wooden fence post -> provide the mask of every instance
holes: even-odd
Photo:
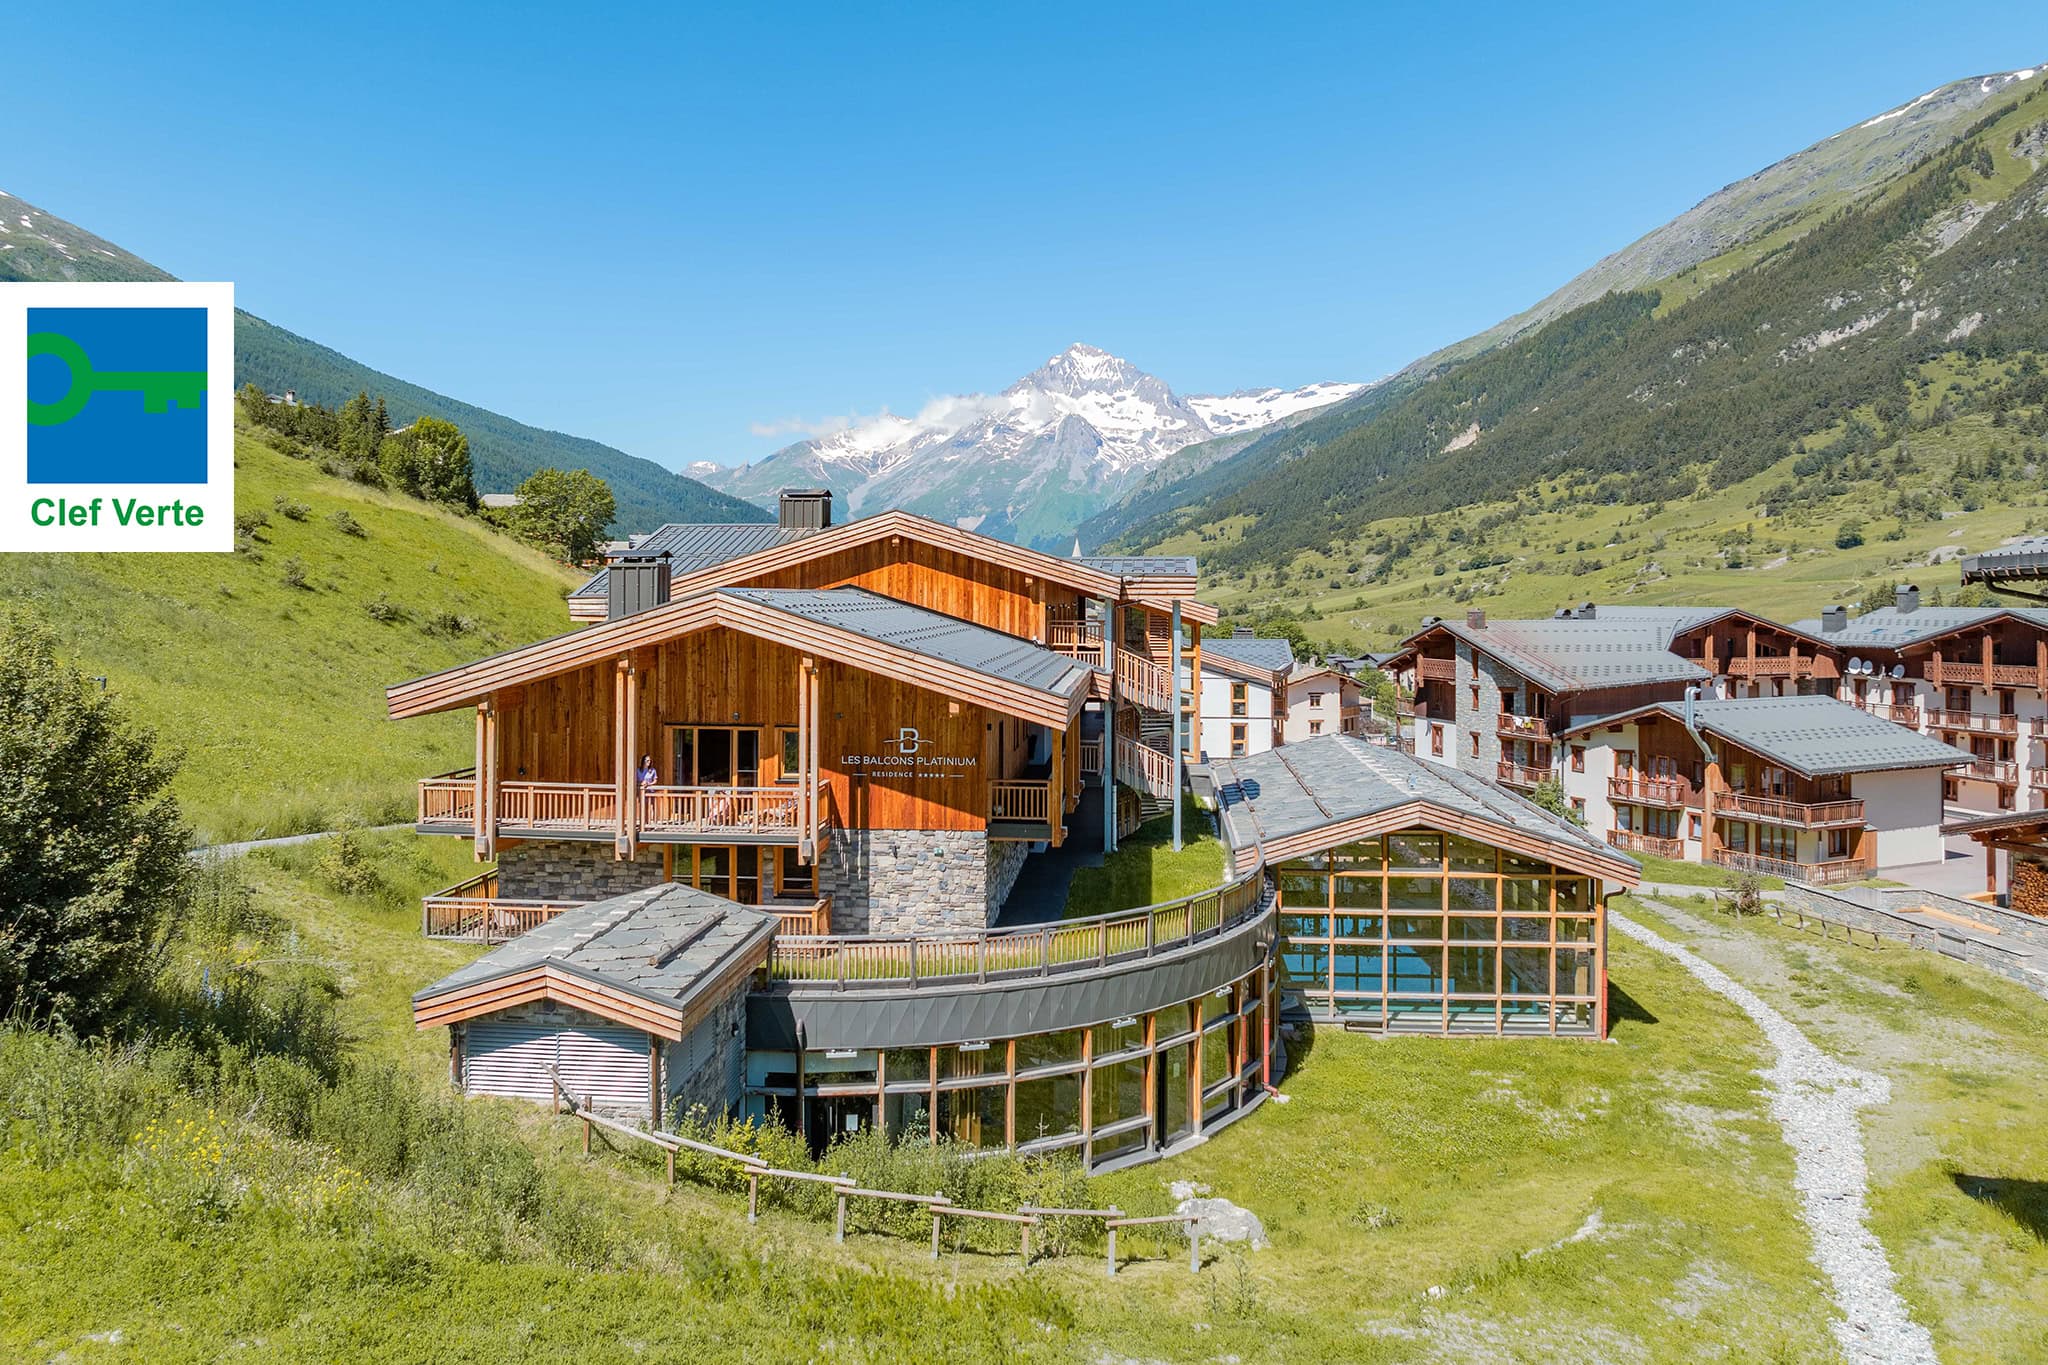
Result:
[[[1031,1259],[1030,1222],[1020,1224],[1020,1260],[1022,1265],[1028,1268]]]
[[[1117,1255],[1116,1251],[1117,1231],[1116,1225],[1112,1222],[1107,1227],[1107,1275],[1113,1278],[1117,1272]]]
[[[671,1188],[676,1184],[676,1149],[671,1147],[666,1150],[667,1182]]]
[[[845,1239],[845,1228],[847,1208],[847,1195],[843,1187],[837,1188],[834,1243],[843,1243]]]
[[[1198,1274],[1200,1266],[1200,1236],[1197,1224],[1191,1221],[1187,1225],[1187,1231],[1190,1238],[1191,1247],[1190,1260],[1190,1274]]]
[[[934,1262],[938,1261],[940,1257],[941,1237],[941,1215],[935,1202],[931,1209],[932,1225],[931,1256]]]
[[[757,1223],[758,1213],[758,1198],[760,1177],[758,1171],[749,1171],[748,1178],[748,1220],[749,1224]]]

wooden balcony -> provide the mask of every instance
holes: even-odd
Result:
[[[423,898],[422,932],[425,937],[488,944],[504,943],[585,902],[566,900],[505,899],[498,896],[498,874],[493,870]]]
[[[747,835],[770,841],[794,842],[798,835],[801,813],[801,791],[795,783],[763,787],[646,787],[640,791],[639,833],[643,840],[697,842],[700,836]],[[829,788],[820,788],[820,826],[829,825]]]
[[[1555,775],[1550,768],[1501,760],[1498,765],[1497,781],[1500,785],[1526,789],[1532,789]]]
[[[778,929],[779,934],[802,935],[822,935],[830,933],[831,896],[827,895],[813,901],[787,900],[767,901],[752,907],[776,915],[780,921]]]
[[[1739,656],[1728,659],[1725,670],[1727,676],[1737,678],[1769,678],[1805,676],[1814,672],[1815,660],[1808,656],[1793,658],[1788,656],[1754,657]]]
[[[999,841],[1051,841],[1055,835],[1055,822],[1062,813],[1051,779],[1013,779],[990,781],[987,837]]]
[[[1859,705],[1873,716],[1912,729],[1919,729],[1923,714],[1917,705],[1909,703],[1895,703],[1872,701]]]
[[[638,835],[644,842],[688,843],[728,840],[753,843],[797,843],[801,831],[801,789],[792,783],[765,787],[647,787],[638,792]],[[610,783],[502,782],[496,794],[496,832],[518,837],[553,837],[577,839],[613,839],[622,833],[617,789]],[[426,832],[473,834],[476,822],[475,778],[466,772],[421,780],[418,797],[418,826]],[[830,787],[820,787],[819,821],[821,829],[832,824]]]
[[[1534,715],[1517,715],[1503,712],[1497,719],[1497,734],[1503,739],[1522,739],[1548,743],[1553,737],[1546,717]]]
[[[2037,769],[2028,770],[2028,786],[2034,790],[2048,790],[2048,769]]]
[[[497,825],[504,830],[532,831],[547,834],[612,836],[619,826],[619,804],[617,790],[612,784],[535,782],[501,783],[497,795]]]
[[[1611,777],[1608,782],[1609,799],[1635,804],[1667,808],[1680,808],[1686,804],[1687,784],[1679,778],[1632,776]]]
[[[1952,770],[1954,775],[1970,780],[1991,782],[2002,785],[2016,785],[2018,769],[2016,762],[1990,759],[1978,759],[1969,763],[1966,768]]]
[[[1714,794],[1712,810],[1717,815],[1804,828],[1820,828],[1864,824],[1864,802],[1859,798],[1810,803],[1775,797],[1723,791]]]
[[[1810,862],[1800,862],[1723,849],[1709,855],[1708,861],[1727,869],[1822,885],[1840,884],[1862,880],[1874,874],[1874,862],[1868,858],[1849,858]]]
[[[1165,798],[1173,795],[1172,755],[1153,748],[1130,736],[1117,736],[1115,743],[1115,779],[1150,796]]]
[[[1151,710],[1168,711],[1175,705],[1174,679],[1168,669],[1139,653],[1126,649],[1116,651],[1115,674],[1119,695],[1124,699]]]
[[[475,781],[473,768],[460,770],[420,780],[418,788],[417,824],[421,826],[439,825],[460,827],[466,832],[473,829],[475,822]]]
[[[1048,623],[1046,649],[1084,662],[1095,668],[1105,668],[1105,643],[1098,627],[1089,623],[1070,621],[1053,621]]]
[[[1929,728],[1937,731],[2010,737],[2018,735],[2018,716],[1984,712],[1937,709],[1930,709],[1927,714]]]
[[[1611,847],[1630,852],[1641,853],[1673,860],[1682,860],[1684,855],[1684,845],[1681,839],[1663,837],[1632,830],[1609,830],[1606,837]]]
[[[1416,662],[1416,675],[1420,680],[1455,682],[1457,678],[1457,663],[1455,658],[1437,658],[1426,656],[1418,656]]]

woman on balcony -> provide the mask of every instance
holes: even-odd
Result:
[[[659,777],[652,754],[643,754],[635,774],[636,783],[639,789],[643,791],[658,784]]]

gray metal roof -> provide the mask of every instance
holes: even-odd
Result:
[[[782,546],[819,533],[823,528],[786,528],[772,522],[758,523],[666,524],[619,553],[623,556],[642,557],[668,553],[672,576],[681,577],[760,550]],[[606,597],[609,570],[600,570],[570,596],[574,597]]]
[[[2048,536],[2037,536],[2019,539],[2011,544],[1961,557],[1961,579],[1962,583],[1991,582],[2007,578],[2037,579],[2048,578]]]
[[[1326,735],[1242,758],[1219,760],[1211,765],[1227,841],[1234,849],[1351,820],[1419,800],[1535,837],[1577,854],[1596,853],[1609,860],[1626,858],[1584,829],[1494,785],[1398,750],[1346,735]]]
[[[1123,577],[1195,576],[1197,572],[1196,558],[1189,556],[1079,556],[1077,562],[1096,571]]]
[[[546,964],[670,1007],[687,1006],[703,984],[736,960],[764,955],[776,929],[778,917],[687,886],[670,883],[595,902],[563,913],[446,976],[414,995],[416,1002]]]
[[[1701,667],[1669,651],[1669,641],[1681,627],[1677,620],[1706,619],[1719,612],[1702,609],[1637,609],[1610,614],[1604,619],[1550,618],[1492,621],[1477,629],[1462,621],[1446,620],[1439,625],[1477,650],[1490,655],[1537,686],[1552,692],[1584,691],[1650,682],[1697,681],[1710,677]]]
[[[1825,695],[1695,701],[1693,711],[1695,729],[1734,744],[1801,773],[1811,776],[1948,766],[1971,760],[1967,752],[1880,718],[1860,708]],[[1662,702],[1601,721],[1576,722],[1573,729],[1588,729],[1654,711],[1684,722],[1683,702]]]
[[[1219,636],[1203,639],[1201,647],[1205,663],[1213,657],[1236,662],[1277,673],[1284,673],[1294,665],[1294,656],[1291,641],[1281,638]]]
[[[853,587],[826,589],[779,589],[736,587],[718,590],[724,596],[758,603],[803,619],[856,633],[872,640],[960,666],[985,675],[1064,697],[1092,671],[1077,661],[1011,635]]]
[[[1848,619],[1839,631],[1823,632],[1819,619],[1798,621],[1795,626],[1842,648],[1897,649],[1931,637],[2009,615],[2048,629],[2048,609],[2000,606],[1988,607],[1960,607],[1920,606],[1904,613],[1891,605]]]

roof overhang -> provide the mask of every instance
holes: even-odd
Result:
[[[1969,755],[1960,753],[1954,760],[1917,759],[1876,767],[1865,765],[1814,770],[1757,746],[1754,742],[1731,734],[1697,718],[1688,727],[1681,711],[1672,709],[1676,703],[1652,702],[1623,712],[1578,721],[1558,730],[1558,739],[1566,739],[1600,729],[1613,728],[1637,722],[1646,717],[1666,719],[1686,730],[1707,752],[1707,738],[1732,746],[1804,778],[1877,772],[1956,767],[1971,761]]]
[[[705,629],[722,627],[801,649],[863,670],[901,678],[953,699],[966,701],[1053,728],[1065,729],[1090,695],[1091,670],[1076,663],[1061,690],[1043,690],[1000,678],[753,601],[712,590],[387,688],[387,708],[393,720],[437,713],[479,701],[500,690],[578,670]]]
[[[1212,672],[1249,682],[1256,683],[1276,691],[1281,689],[1286,676],[1283,672],[1268,669],[1223,655],[1211,653],[1205,650],[1201,657],[1202,669],[1205,675]]]
[[[1333,849],[1344,844],[1397,831],[1419,827],[1459,835],[1575,871],[1634,887],[1640,881],[1641,869],[1633,860],[1585,846],[1553,840],[1428,801],[1416,800],[1367,814],[1268,838],[1233,849],[1233,861],[1236,871],[1248,870],[1262,859],[1271,865]]]

